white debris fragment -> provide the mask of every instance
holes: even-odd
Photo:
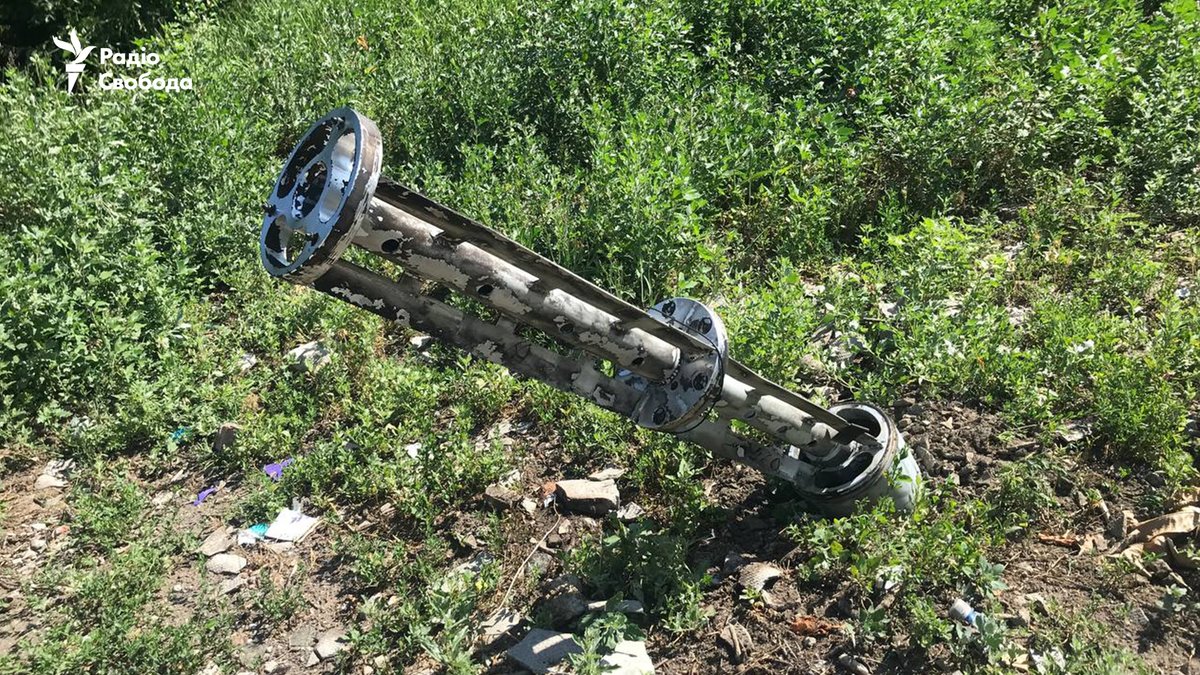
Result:
[[[329,363],[332,357],[332,352],[321,341],[313,341],[300,345],[287,353],[288,357],[292,362],[292,369],[314,373]]]
[[[549,672],[551,668],[559,663],[571,654],[583,652],[570,633],[561,633],[540,629],[533,629],[521,642],[508,650],[508,656],[531,672],[540,674]]]
[[[409,344],[420,352],[427,349],[434,340],[431,336],[422,334],[413,336],[409,340]]]
[[[418,442],[414,442],[405,446],[405,453],[412,459],[418,459],[420,450],[422,449],[422,444]]]
[[[239,358],[238,365],[239,371],[243,373],[247,372],[253,368],[258,363],[258,359],[254,354],[246,353]]]
[[[782,576],[783,572],[777,567],[768,563],[754,562],[745,566],[739,574],[739,584],[744,588],[759,591],[763,590],[770,582]]]

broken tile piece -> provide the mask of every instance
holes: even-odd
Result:
[[[570,633],[562,633],[541,629],[533,629],[521,642],[507,651],[508,656],[525,668],[537,674],[546,673],[569,655],[583,652]]]

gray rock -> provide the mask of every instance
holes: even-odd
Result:
[[[610,675],[643,675],[655,673],[654,665],[647,652],[645,643],[640,641],[623,641],[614,646],[612,653],[602,657],[600,664],[603,670]]]
[[[582,649],[574,640],[572,635],[539,629],[533,629],[521,642],[507,651],[508,656],[529,671],[540,674],[549,672],[550,669],[572,654],[581,653]]]
[[[210,558],[206,563],[206,567],[210,572],[224,574],[236,574],[242,570],[247,564],[247,560],[240,556],[232,554],[220,553]]]
[[[488,486],[485,490],[484,496],[486,501],[495,508],[502,509],[506,509],[513,508],[521,499],[521,495],[512,489],[502,484],[494,484]]]
[[[600,481],[585,480],[568,480],[558,481],[556,485],[556,499],[560,506],[567,510],[596,515],[603,515],[618,508],[620,496],[614,481],[610,480]]]
[[[274,660],[267,660],[263,665],[263,672],[269,675],[270,674],[276,672],[280,667],[278,662]]]
[[[246,578],[240,575],[236,577],[222,581],[219,586],[219,594],[226,595],[232,593],[241,587],[246,583]]]
[[[622,468],[607,468],[600,471],[593,473],[588,476],[588,479],[594,481],[599,481],[614,480],[623,476],[626,472],[626,470]]]
[[[520,624],[522,618],[520,613],[508,608],[499,608],[481,622],[481,642],[485,645],[490,645],[511,632],[514,628]]]
[[[341,651],[344,647],[343,639],[346,633],[345,630],[339,627],[335,627],[325,631],[318,636],[314,650],[318,657],[323,660],[331,657]]]
[[[288,639],[289,645],[293,650],[306,650],[310,649],[315,639],[316,632],[314,627],[310,625],[302,625],[294,630],[290,635]]]
[[[545,610],[549,615],[552,623],[555,627],[562,627],[572,622],[588,610],[588,603],[580,594],[569,592],[555,596],[546,601],[543,606]]]
[[[329,363],[332,355],[330,350],[321,341],[313,341],[300,345],[288,352],[288,356],[292,363],[293,370],[315,372]]]
[[[233,546],[234,542],[234,528],[226,527],[221,527],[209,534],[199,547],[198,551],[207,557],[212,557],[218,554],[223,553]]]
[[[38,490],[59,488],[60,489],[66,486],[67,482],[61,478],[47,474],[40,474],[34,483],[34,488]]]
[[[750,634],[747,629],[737,623],[729,623],[721,632],[718,637],[719,642],[728,650],[730,659],[735,664],[739,664],[745,661],[753,649],[753,644]]]

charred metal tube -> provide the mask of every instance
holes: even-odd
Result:
[[[791,483],[814,508],[831,515],[849,514],[857,504],[890,496],[903,511],[913,507],[920,474],[893,423],[881,409],[862,403],[846,403],[827,409],[763,377],[729,357],[725,326],[710,308],[686,297],[664,300],[645,312],[487,227],[381,176],[382,140],[374,122],[348,108],[334,110],[311,127],[289,157],[266,204],[260,243],[262,263],[271,274],[318,290],[380,316],[424,332],[521,375],[581,397],[654,430],[674,433],[719,455]],[[488,306],[503,318],[492,323],[422,293],[422,282],[433,282]],[[395,280],[340,258],[351,244],[402,269],[406,276]],[[515,325],[534,328],[574,351],[568,356],[518,336]],[[734,420],[748,425],[757,435],[735,431]],[[611,377],[593,363],[597,359],[612,364]]]

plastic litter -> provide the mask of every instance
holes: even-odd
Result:
[[[220,486],[212,486],[201,491],[193,502],[192,505],[197,507],[201,505],[204,501],[218,490]]]
[[[284,508],[266,530],[265,537],[279,541],[299,542],[311,532],[319,522],[318,518],[305,515],[296,510]]]
[[[981,615],[964,599],[960,598],[954,601],[951,606],[949,612],[949,616],[955,620],[970,625],[975,626]]]
[[[284,469],[291,465],[295,459],[293,458],[289,457],[278,462],[268,464],[262,467],[263,470],[272,480],[277,481],[281,479]]]

